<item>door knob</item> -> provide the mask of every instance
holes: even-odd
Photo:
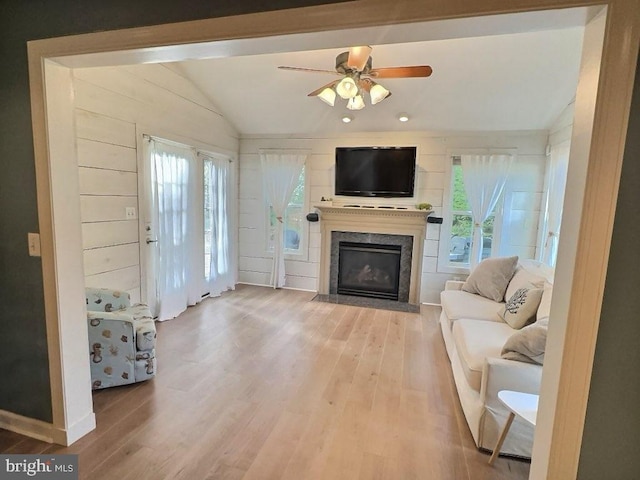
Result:
[[[157,243],[158,242],[157,238],[156,240],[154,240],[147,238],[146,241],[147,244],[153,243]]]

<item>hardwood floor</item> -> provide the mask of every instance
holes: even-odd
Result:
[[[386,479],[480,480],[527,479],[529,470],[528,462],[499,458],[492,467],[487,464],[489,456],[476,450],[461,412],[438,324],[439,308],[423,306],[421,315],[314,302],[313,293],[240,285],[237,290],[189,309],[177,319],[158,324],[158,377],[148,382],[94,392],[98,428],[70,447],[61,447],[0,430],[0,450],[4,453],[79,453],[80,479],[210,479],[355,480]]]

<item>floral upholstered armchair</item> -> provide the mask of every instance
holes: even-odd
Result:
[[[148,306],[144,304],[130,305],[130,295],[125,292],[101,288],[86,288],[86,303],[87,307],[89,348],[91,370],[92,388],[97,389],[143,381],[155,377],[156,367],[155,349],[156,335],[156,328]]]

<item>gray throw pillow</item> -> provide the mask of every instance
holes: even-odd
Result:
[[[516,291],[506,303],[504,307],[498,312],[501,318],[503,318],[508,325],[515,329],[520,329],[529,324],[535,321],[536,314],[543,294],[543,290],[535,288],[521,288]]]
[[[523,328],[508,338],[504,345],[500,356],[505,359],[513,360],[543,365],[547,335],[547,325],[536,322]]]
[[[461,290],[471,293],[477,294],[497,302],[502,302],[508,285],[515,272],[518,260],[518,255],[511,257],[499,257],[486,259],[479,263],[469,276],[463,285]]]

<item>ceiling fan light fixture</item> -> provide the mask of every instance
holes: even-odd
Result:
[[[329,88],[327,87],[318,94],[317,97],[325,103],[333,107],[335,105],[336,93],[333,88]]]
[[[390,95],[390,91],[381,85],[376,83],[374,83],[369,92],[370,93],[371,101],[372,105],[375,105],[383,100]]]
[[[347,109],[352,110],[360,110],[364,108],[365,106],[364,100],[362,96],[360,95],[356,95],[356,96],[350,99],[349,100],[347,104]]]
[[[351,99],[358,95],[358,88],[353,78],[347,76],[338,83],[336,87],[336,91],[339,96],[344,99]]]

